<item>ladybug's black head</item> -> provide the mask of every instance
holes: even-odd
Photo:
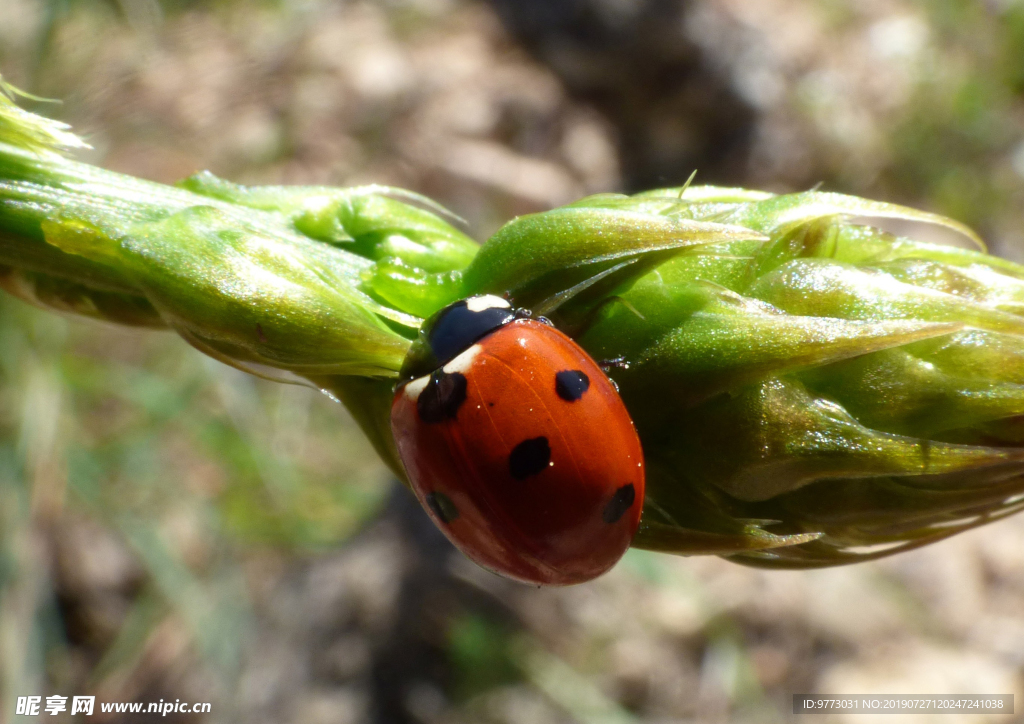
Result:
[[[428,374],[442,366],[490,332],[514,320],[518,316],[507,300],[493,295],[479,295],[455,302],[436,313],[425,321],[420,329],[418,338],[409,351],[400,374],[402,380],[408,380]]]

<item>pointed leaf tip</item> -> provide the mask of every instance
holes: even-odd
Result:
[[[80,148],[91,148],[87,143],[71,131],[69,125],[22,109],[16,104],[15,99],[21,97],[38,101],[46,100],[24,92],[7,82],[0,75],[0,142],[32,152],[57,152]]]
[[[546,212],[520,217],[508,223],[486,242],[465,273],[466,293],[509,293],[521,303],[551,297],[581,282],[580,274],[567,272],[592,268],[597,275],[608,266],[660,252],[682,251],[696,246],[736,240],[768,240],[761,232],[739,226],[682,219],[613,208],[565,207]],[[528,299],[521,299],[517,296],[537,285],[545,277],[543,292],[527,293]],[[565,283],[561,285],[552,276],[561,276]]]
[[[893,219],[937,225],[961,234],[982,250],[986,250],[985,244],[978,234],[965,224],[941,215],[898,205],[831,192],[808,191],[769,198],[762,201],[741,207],[722,221],[749,226],[777,236],[792,228],[832,216]]]

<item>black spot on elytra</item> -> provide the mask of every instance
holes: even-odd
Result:
[[[428,382],[417,399],[417,409],[421,420],[427,424],[438,423],[455,418],[460,407],[466,399],[467,391],[467,378],[459,372],[446,373],[442,368],[432,373]]]
[[[555,380],[555,389],[559,397],[566,401],[571,402],[578,401],[589,388],[590,384],[589,377],[583,372],[579,370],[567,370],[556,373]]]
[[[426,495],[426,503],[434,513],[440,521],[446,524],[450,523],[459,517],[459,511],[451,499],[443,493],[438,491],[434,491]]]
[[[518,480],[522,480],[530,476],[538,474],[548,467],[551,455],[549,443],[545,436],[525,440],[517,445],[511,452],[509,456],[509,469],[512,476]]]
[[[625,513],[630,509],[635,501],[635,489],[633,484],[628,484],[619,488],[612,497],[603,510],[602,518],[606,524],[613,524],[620,520]]]

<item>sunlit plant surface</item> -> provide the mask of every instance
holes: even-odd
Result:
[[[637,547],[686,554],[712,553],[763,566],[809,567],[863,560],[935,540],[1019,510],[1024,487],[1019,416],[1024,412],[1024,268],[984,253],[893,236],[863,222],[880,217],[945,226],[980,244],[972,231],[954,221],[908,208],[820,191],[786,195],[702,186],[591,196],[559,209],[514,219],[479,248],[433,201],[388,187],[242,187],[202,172],[171,188],[73,162],[59,151],[81,144],[66,128],[18,109],[7,94],[0,106],[0,251],[5,291],[39,306],[137,327],[170,328],[212,358],[264,377],[312,385],[343,401],[394,473],[401,475],[386,422],[393,382],[422,319],[455,299],[482,292],[509,294],[514,303],[550,317],[599,360],[607,360],[642,437],[650,478]]]

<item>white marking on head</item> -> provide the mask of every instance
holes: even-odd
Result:
[[[405,385],[404,392],[409,398],[415,401],[426,387],[430,379],[429,374],[420,378],[414,379]]]
[[[445,373],[460,373],[465,374],[472,364],[475,358],[483,348],[479,344],[475,344],[470,347],[455,357],[442,368]]]
[[[512,307],[509,302],[502,298],[494,295],[481,295],[466,299],[466,306],[468,310],[475,313],[484,311],[493,308],[504,308],[508,309]]]

